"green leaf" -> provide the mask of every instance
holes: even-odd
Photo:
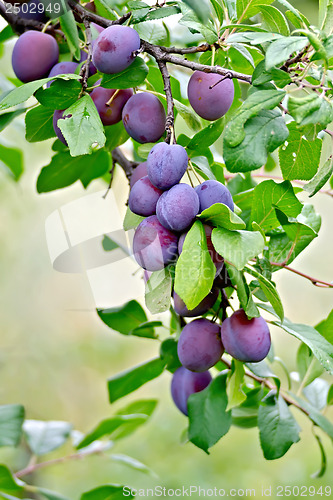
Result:
[[[147,421],[154,411],[157,405],[157,400],[138,400],[131,403],[117,412],[117,415],[132,415],[136,414],[142,416],[146,416]],[[128,436],[137,430],[137,429],[142,423],[141,421],[137,421],[133,420],[133,421],[119,427],[113,432],[112,439],[117,440]]]
[[[332,0],[329,0],[327,3],[326,13],[325,14],[322,25],[322,30],[328,35],[332,33],[333,29],[333,4]]]
[[[134,229],[146,218],[135,214],[127,207],[125,217],[123,223],[123,227],[124,231],[127,231],[131,229]]]
[[[253,201],[251,216],[251,221],[255,221],[260,225],[263,230],[269,230],[273,228],[278,227],[280,223],[275,214],[275,208],[277,208],[288,216],[295,217],[302,211],[302,205],[297,198],[294,193],[293,187],[289,181],[285,181],[281,183],[277,183],[272,180],[262,181],[254,190]]]
[[[15,181],[18,181],[23,172],[23,155],[21,150],[14,148],[7,147],[1,144],[0,145],[0,167],[2,163],[9,169],[11,175]]]
[[[303,189],[308,192],[310,197],[314,196],[328,181],[332,175],[333,171],[333,156],[330,156],[322,166],[320,166],[318,171],[311,181],[307,184],[303,186]]]
[[[168,338],[162,342],[160,350],[160,356],[166,363],[166,369],[173,373],[181,366],[178,356],[177,347],[177,340],[170,338]]]
[[[148,74],[149,68],[141,57],[136,57],[129,67],[123,71],[119,73],[104,75],[101,84],[102,88],[119,89],[125,89],[140,86],[138,85],[142,84]]]
[[[282,88],[291,83],[291,78],[289,74],[282,70],[278,68],[273,67],[268,71],[266,71],[265,66],[265,61],[261,61],[256,67],[252,76],[252,84],[255,86],[259,86],[272,81],[279,87]]]
[[[0,467],[0,492],[11,493],[18,493],[22,491],[23,487],[17,483],[15,479],[10,471],[6,466],[1,464]]]
[[[246,400],[242,404],[237,407],[233,408],[232,413],[232,424],[239,427],[244,428],[250,428],[257,427],[257,421],[258,409],[261,401],[265,393],[263,387],[257,387],[253,389],[244,389],[246,392]]]
[[[0,406],[0,446],[12,446],[14,447],[18,445],[20,441],[22,432],[22,423],[23,425],[25,411],[22,405],[13,404],[11,405],[4,405]]]
[[[206,235],[201,221],[196,221],[192,226],[185,239],[182,252],[177,262],[176,267],[175,282],[174,287],[175,291],[181,298],[189,309],[194,309],[207,295],[212,287],[216,271],[215,267],[208,251]]]
[[[97,13],[103,17],[107,18],[105,19],[116,20],[117,18],[116,14],[115,16],[115,11],[113,10],[117,3],[113,0],[94,0],[94,3],[96,7],[97,11]]]
[[[144,40],[152,44],[163,45],[167,42],[167,35],[164,25],[158,22],[150,21],[148,22],[142,22],[139,24],[135,24],[133,27],[138,33],[140,37],[146,39]]]
[[[141,462],[134,458],[124,454],[113,454],[109,456],[112,461],[121,465],[124,465],[128,467],[133,470],[152,475],[152,476],[156,476],[156,474],[147,466]]]
[[[194,12],[198,18],[202,23],[206,23],[207,22],[209,18],[211,13],[210,10],[210,6],[207,0],[183,0]]]
[[[287,404],[281,396],[277,398],[273,395],[268,395],[263,401],[259,408],[258,417],[258,421],[260,441],[264,456],[268,460],[273,460],[282,457],[288,451],[292,444],[299,441],[299,433],[301,430],[298,424],[289,410]]]
[[[25,118],[26,130],[26,140],[29,142],[36,142],[43,141],[56,136],[53,126],[53,115],[54,113],[52,109],[46,108],[43,106],[38,106],[28,111]]]
[[[0,31],[0,43],[2,43],[10,39],[15,36],[15,33],[10,25],[8,25]]]
[[[261,11],[262,6],[271,4],[274,0],[237,0],[236,3],[238,20],[239,22],[248,18],[252,17]]]
[[[273,283],[266,278],[264,276],[253,269],[245,268],[246,271],[257,279],[266,297],[271,304],[276,313],[282,322],[283,321],[284,315],[284,311],[281,299],[276,288]]]
[[[175,5],[176,6],[168,6],[160,8],[154,9],[156,10],[152,10],[144,17],[145,21],[157,20],[160,19],[172,16],[172,15],[176,15],[180,13],[180,9],[179,7]]]
[[[224,142],[228,147],[237,147],[245,138],[246,134],[244,128],[245,122],[256,115],[263,110],[271,109],[278,105],[285,95],[285,91],[273,90],[261,90],[251,94],[237,111],[225,129]]]
[[[314,407],[303,399],[293,394],[293,399],[297,401],[303,409],[307,411],[311,420],[318,426],[333,440],[333,425],[331,421],[327,419],[324,415],[322,415],[318,409]]]
[[[260,45],[267,42],[274,40],[280,39],[282,36],[276,33],[270,33],[264,32],[263,33],[261,29],[260,32],[242,32],[234,33],[228,37],[228,42],[231,43],[237,42],[242,43],[247,43],[253,45]],[[248,29],[253,29],[253,26],[248,26]],[[234,27],[239,27],[239,25],[234,25]]]
[[[49,500],[68,500],[68,498],[58,493],[42,488],[38,487],[38,493],[42,494],[42,496]]]
[[[262,16],[263,20],[269,31],[280,33],[282,35],[289,36],[290,32],[288,24],[286,19],[282,13],[276,8],[272,6],[268,5],[260,5],[260,12]]]
[[[81,449],[86,447],[95,441],[103,437],[107,436],[111,436],[111,434],[123,426],[131,425],[135,425],[137,427],[143,424],[148,420],[148,416],[143,414],[131,414],[127,415],[119,415],[103,420],[90,432],[82,439],[76,447],[77,449]]]
[[[226,390],[226,386],[227,374],[221,374],[212,381],[207,388],[200,392],[191,395],[188,400],[189,422],[189,426],[188,435],[191,442],[208,453],[209,448],[228,432],[231,425],[231,412],[226,410],[228,402]]]
[[[310,95],[301,98],[290,96],[288,102],[288,109],[291,115],[300,126],[315,125],[320,125],[324,128],[333,121],[333,107],[331,103],[323,97],[316,94]]]
[[[310,384],[325,371],[319,362],[314,356],[310,349],[306,345],[302,343],[299,348],[297,352],[297,364],[298,370],[302,384],[303,388]]]
[[[60,0],[61,3],[64,9],[64,14],[60,16],[60,22],[61,28],[66,38],[69,48],[71,52],[78,61],[80,58],[80,48],[79,46],[80,42],[77,25],[72,10],[69,10],[64,0]]]
[[[67,118],[58,120],[58,125],[66,140],[72,156],[77,156],[86,154],[90,154],[93,150],[93,145],[97,144],[101,147],[105,146],[106,138],[104,132],[104,128],[95,105],[93,101],[89,95],[85,95],[66,110],[65,116],[69,116]]]
[[[315,473],[310,476],[313,478],[318,478],[323,477],[325,473],[327,468],[327,459],[325,451],[321,438],[315,434],[314,435],[319,447],[321,458],[321,462],[320,469]]]
[[[46,454],[62,446],[70,436],[72,428],[72,424],[61,421],[48,421],[26,420],[23,425],[23,431],[30,449],[31,449],[32,453],[38,456]]]
[[[230,373],[227,386],[227,390],[228,402],[227,411],[232,409],[238,406],[246,400],[246,395],[242,389],[242,385],[244,381],[244,376],[245,372],[243,363],[234,359],[232,362],[232,370]]]
[[[326,319],[322,321],[315,327],[318,332],[331,344],[333,345],[333,310],[332,310]]]
[[[201,123],[198,117],[194,111],[188,106],[185,105],[179,101],[175,99],[174,98],[174,102],[175,108],[179,114],[190,128],[195,131],[201,129]]]
[[[108,152],[104,150],[99,150],[89,156],[78,156],[73,158],[68,151],[58,153],[52,157],[51,161],[47,166],[43,167],[37,180],[37,190],[39,193],[48,192],[66,187],[80,179],[85,187],[90,183],[92,179],[102,176],[108,171],[110,163],[110,157]]]
[[[123,500],[124,496],[130,499],[134,498],[129,487],[117,485],[110,484],[106,485],[100,486],[82,494],[80,500]]]
[[[171,303],[171,299],[173,279],[172,274],[170,268],[167,267],[159,271],[153,272],[150,277],[145,286],[145,303],[147,307],[152,314],[158,314],[169,310]]]
[[[274,41],[270,45],[266,53],[266,70],[270,70],[272,67],[277,66],[285,62],[294,52],[298,52],[304,49],[309,43],[308,39],[306,37],[296,36],[291,36],[289,37],[284,37]]]
[[[253,300],[252,295],[250,291],[247,283],[245,279],[244,274],[239,271],[232,265],[225,263],[230,279],[233,285],[237,290],[237,294],[241,307],[245,312],[249,319],[260,316],[259,310]]]
[[[112,125],[104,127],[104,131],[106,136],[106,140],[105,147],[110,151],[121,145],[126,142],[129,136],[123,125],[121,120],[119,123]]]
[[[34,81],[20,86],[14,89],[8,93],[3,96],[0,101],[0,111],[4,110],[17,105],[27,100],[41,87],[46,83],[52,80],[59,78],[64,78],[63,74],[52,77]],[[66,79],[74,79],[78,80],[81,76],[74,74],[66,75]]]
[[[273,324],[283,329],[288,333],[294,336],[300,340],[310,348],[314,355],[326,370],[332,374],[333,374],[333,345],[327,341],[325,337],[320,334],[316,329],[308,325],[300,324],[296,324],[285,318],[283,322],[284,323],[273,321]]]
[[[309,141],[305,138],[300,130],[298,130],[294,121],[288,125],[289,132],[289,136],[286,144],[279,149],[279,159],[282,172],[284,179],[292,180],[296,179],[309,180],[315,175],[318,169],[320,160],[322,144],[322,140],[317,138],[313,141]]]
[[[187,145],[187,149],[194,150],[200,148],[201,150],[210,146],[215,143],[220,136],[223,130],[224,126],[224,119],[219,120],[215,121],[210,124],[195,135],[194,136]]]
[[[0,132],[4,130],[16,117],[26,112],[26,109],[24,108],[9,112],[7,112],[0,115]]]
[[[119,307],[106,309],[97,310],[97,313],[104,323],[112,329],[126,335],[131,335],[149,338],[156,338],[153,325],[147,321],[147,317],[144,310],[138,302],[134,300],[131,300],[124,305]],[[160,326],[159,324],[154,326]]]
[[[82,91],[82,87],[79,81],[75,80],[64,80],[58,79],[53,82],[49,88],[44,89],[40,88],[34,94],[37,100],[44,106],[50,108],[54,110],[59,110],[66,109],[77,101],[80,93]]]
[[[242,270],[248,261],[262,252],[264,248],[265,242],[260,232],[256,231],[244,231],[242,230],[232,231],[222,228],[214,228],[212,234],[212,240],[215,250],[227,261],[235,266],[238,270]]]
[[[202,211],[198,218],[200,219],[205,223],[231,230],[238,229],[245,229],[246,225],[243,220],[234,213],[229,207],[221,203],[217,203]]]
[[[143,385],[161,375],[165,367],[165,362],[159,358],[157,358],[120,373],[116,375],[108,380],[108,389],[110,402],[112,403],[117,400],[136,390]]]
[[[259,111],[257,115],[246,122],[244,128],[245,137],[243,141],[235,147],[230,147],[225,138],[223,145],[223,155],[227,169],[231,172],[244,172],[257,169],[266,164],[268,158],[268,154],[272,152],[286,140],[288,136],[288,130],[280,111],[278,110]]]

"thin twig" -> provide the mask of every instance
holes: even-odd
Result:
[[[270,262],[271,265],[277,267],[283,268],[308,280],[314,285],[318,287],[325,288],[333,288],[333,283],[331,283],[317,279],[290,267],[290,266],[283,263],[280,263]]]
[[[85,27],[86,37],[86,45],[88,53],[87,54],[87,58],[85,62],[82,66],[80,73],[82,88],[82,94],[86,91],[87,87],[87,83],[89,76],[89,70],[92,58],[92,36],[91,32],[90,23],[88,19],[84,17],[83,22]]]
[[[128,13],[116,20],[109,20],[92,12],[87,10],[82,6],[74,0],[68,0],[68,4],[73,12],[77,21],[82,22],[85,18],[89,21],[97,24],[100,26],[105,28],[109,26],[120,24],[124,24],[131,16],[131,12]]]
[[[163,79],[164,85],[164,89],[166,97],[167,105],[167,115],[165,124],[166,136],[166,142],[169,143],[174,136],[173,132],[175,116],[174,115],[174,104],[171,87],[170,80],[170,76],[165,62],[158,60],[157,61]]]

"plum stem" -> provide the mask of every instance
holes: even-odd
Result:
[[[166,138],[165,142],[169,144],[176,143],[174,132],[174,123],[175,119],[174,112],[174,103],[171,86],[170,79],[170,75],[166,64],[164,61],[157,59],[158,66],[161,73],[164,85],[164,89],[167,103],[167,115],[165,125],[166,134]]]
[[[89,69],[92,59],[92,36],[91,32],[90,23],[88,19],[84,18],[83,21],[85,28],[86,42],[87,52],[87,58],[82,67],[80,71],[81,82],[82,86],[82,90],[80,96],[86,91],[88,85],[87,83],[89,76]]]

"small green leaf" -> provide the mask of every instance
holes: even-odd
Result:
[[[158,358],[152,360],[120,373],[116,375],[108,380],[108,389],[110,401],[112,403],[117,400],[136,390],[143,385],[161,375],[165,367],[165,361]]]
[[[270,5],[261,5],[260,10],[263,20],[269,31],[280,33],[282,35],[288,36],[290,33],[289,27],[286,19],[282,13],[276,8]]]
[[[205,223],[231,230],[238,229],[245,229],[246,225],[243,220],[234,213],[229,207],[221,203],[217,203],[202,211],[198,218],[200,219]]]
[[[38,106],[28,111],[25,118],[26,130],[26,140],[29,142],[36,142],[43,141],[56,136],[53,126],[53,115],[54,113],[52,109],[46,108],[43,106]]]
[[[230,147],[237,147],[245,138],[246,134],[244,128],[245,122],[256,115],[263,110],[270,110],[277,106],[285,96],[285,92],[277,90],[261,90],[251,94],[237,111],[225,129],[224,140],[225,144]]]
[[[236,287],[237,293],[241,308],[244,310],[248,318],[259,317],[260,313],[257,306],[254,302],[248,285],[246,281],[243,273],[239,271],[231,264],[225,263],[230,279],[234,287]]]
[[[309,43],[308,38],[299,36],[292,36],[288,37],[284,37],[274,41],[271,43],[266,53],[266,71],[285,62],[294,52],[298,52],[304,49]]]
[[[215,143],[220,136],[223,130],[224,126],[224,119],[219,120],[215,121],[203,129],[194,136],[187,145],[187,149],[194,150],[200,148],[201,150],[210,146]]]
[[[129,136],[123,125],[121,120],[119,123],[112,125],[104,127],[104,131],[106,136],[106,140],[105,147],[108,151],[112,151],[112,150],[126,142]]]
[[[8,493],[12,493],[15,494],[20,492],[24,489],[23,488],[20,484],[18,484],[10,471],[6,466],[1,464],[0,467],[0,492]]]
[[[333,345],[333,308],[332,310],[326,319],[322,321],[315,327],[318,332],[331,344]]]
[[[220,227],[213,229],[212,240],[215,250],[227,261],[235,266],[238,270],[242,270],[248,261],[258,255],[264,250],[265,242],[260,232],[256,231],[242,231],[244,230],[231,231]]]
[[[207,0],[183,0],[194,12],[198,18],[202,23],[206,23],[207,22],[209,18],[211,13],[210,10],[210,6]]]
[[[129,67],[123,71],[119,73],[107,75],[103,75],[103,78],[101,84],[102,88],[119,89],[125,89],[129,88],[136,87],[143,83],[148,73],[149,69],[144,60],[140,57],[136,57]]]
[[[181,298],[189,309],[194,309],[207,295],[212,287],[216,271],[216,269],[213,263],[207,248],[207,241],[205,232],[201,221],[196,221],[192,226],[185,239],[182,252],[176,264],[175,285],[174,284],[175,291]]]
[[[303,388],[310,384],[325,371],[319,362],[314,356],[308,346],[302,343],[299,348],[297,352],[297,365]]]
[[[3,163],[9,170],[11,175],[15,181],[18,181],[23,172],[23,155],[21,150],[14,148],[7,147],[1,144],[0,145],[0,167]]]
[[[160,356],[166,363],[166,369],[173,373],[181,366],[178,355],[177,348],[177,340],[170,338],[168,338],[162,342],[160,350]]]
[[[104,128],[95,105],[93,101],[89,95],[85,95],[66,110],[65,115],[68,118],[58,120],[58,125],[66,140],[72,156],[77,156],[92,153],[93,148],[96,144],[102,147],[105,145],[106,139],[104,132]]]
[[[230,373],[227,386],[227,390],[228,402],[227,411],[232,409],[238,406],[246,400],[246,395],[242,389],[242,385],[244,381],[244,376],[245,372],[243,363],[234,359],[232,362],[232,370]]]
[[[326,183],[332,175],[333,171],[333,156],[330,156],[322,166],[320,166],[318,171],[311,181],[307,184],[303,186],[303,189],[309,193],[309,197],[314,196]]]
[[[126,213],[125,216],[123,223],[123,227],[124,231],[127,231],[131,229],[134,229],[146,218],[135,214],[127,207]]]
[[[281,321],[283,321],[284,315],[284,311],[281,299],[276,288],[271,281],[270,281],[261,274],[254,270],[255,269],[245,268],[246,271],[257,279],[266,297],[273,307],[276,313],[279,317]]]
[[[328,435],[333,440],[333,426],[332,422],[325,417],[318,409],[314,407],[303,399],[293,394],[293,399],[299,403],[302,408],[308,412],[310,419]]]
[[[189,422],[189,426],[188,435],[191,442],[208,453],[209,448],[212,446],[229,431],[232,419],[230,411],[226,411],[228,402],[226,387],[227,374],[221,374],[212,381],[207,388],[200,392],[191,395],[188,400]]]
[[[38,487],[38,493],[39,493],[48,500],[69,500],[68,498],[58,493],[47,490],[48,489]]]
[[[77,25],[72,10],[68,10],[65,0],[60,0],[64,10],[64,14],[60,16],[60,22],[61,28],[66,38],[69,48],[71,52],[78,61],[80,58],[80,48],[79,46],[80,42]]]
[[[9,112],[7,112],[0,115],[0,132],[4,130],[16,117],[26,112],[26,109],[24,108]]]
[[[22,432],[22,426],[24,419],[24,413],[25,415],[24,407],[21,405],[11,404],[13,405],[4,405],[0,406],[0,446],[12,446],[14,447],[18,445],[20,441]]]
[[[113,454],[109,456],[112,461],[121,465],[124,465],[128,467],[133,470],[148,474],[153,476],[157,475],[147,466],[141,462],[134,458],[124,454]]]
[[[256,67],[252,76],[252,85],[259,86],[272,81],[279,87],[282,88],[292,82],[290,75],[284,71],[278,68],[273,67],[268,71],[266,71],[265,66],[265,61],[261,61]]]
[[[256,186],[254,190],[251,217],[251,221],[255,221],[261,226],[263,230],[268,230],[279,226],[280,223],[275,214],[275,208],[277,208],[289,217],[296,217],[302,211],[302,205],[295,195],[292,186],[288,180],[281,183],[277,183],[272,180],[267,180]]]
[[[171,271],[168,267],[158,271],[153,272],[150,277],[145,286],[145,302],[147,307],[152,314],[158,314],[169,310],[171,302],[171,296],[173,280]]]
[[[145,328],[144,335],[137,334],[140,332],[136,332],[136,329],[147,322],[147,317],[145,312],[139,303],[135,300],[131,300],[124,305],[116,308],[102,309],[96,311],[104,323],[112,329],[126,335],[132,335],[145,336],[153,339],[155,336],[153,328]]]
[[[23,425],[23,431],[29,446],[33,454],[40,456],[48,453],[60,447],[66,442],[70,435],[72,428],[72,424],[60,421],[48,421],[26,420]]]
[[[281,396],[277,397],[273,395],[268,395],[262,402],[259,408],[258,419],[260,442],[264,455],[267,460],[273,460],[282,457],[288,451],[292,444],[299,441],[299,432],[302,431],[288,408],[287,404]]]
[[[111,484],[107,485],[100,486],[82,494],[80,500],[122,500],[126,495],[126,498],[130,499],[134,498],[129,487]]]
[[[41,88],[36,91],[35,94],[36,99],[44,106],[51,109],[55,110],[59,110],[66,109],[77,101],[80,93],[82,91],[82,87],[79,81],[75,80],[66,80],[58,79],[53,82],[49,88],[43,89]]]
[[[292,180],[296,179],[309,180],[315,175],[318,169],[320,160],[322,145],[322,140],[318,138],[313,141],[309,141],[305,138],[300,130],[298,130],[294,121],[288,125],[289,132],[289,136],[286,144],[279,149],[279,159],[282,172],[284,179]]]
[[[271,4],[274,0],[236,0],[237,11],[238,21],[244,20],[253,16],[260,12],[262,6]]]

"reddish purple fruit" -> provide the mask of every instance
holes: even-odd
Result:
[[[112,89],[108,89],[101,87],[96,87],[90,95],[95,104],[101,119],[102,123],[106,126],[115,124],[121,121],[122,115],[122,110],[126,103],[133,94],[132,89],[118,90]]]
[[[146,93],[139,93],[134,95],[129,99],[124,107],[122,115],[123,123],[126,130],[131,137],[138,142],[141,143],[157,142],[162,136],[164,132],[166,117],[164,107],[158,98],[152,94]]]
[[[130,187],[132,188],[137,181],[143,177],[147,176],[148,175],[147,168],[147,162],[142,162],[144,163],[140,163],[134,170],[133,174],[131,175],[130,182]]]
[[[63,135],[58,125],[58,121],[64,119],[71,117],[71,115],[64,116],[65,110],[55,110],[53,117],[53,127],[56,134],[58,138],[61,142],[67,146],[68,145],[66,140]]]
[[[175,292],[173,293],[174,305],[174,309],[177,314],[183,317],[193,317],[200,316],[208,312],[213,306],[218,298],[219,292],[218,288],[214,287],[211,291],[194,309],[190,310],[187,308],[184,302]]]
[[[183,329],[179,338],[178,345],[178,356],[181,364],[189,370],[196,372],[202,372],[207,370],[216,364],[220,359],[224,351],[220,334],[220,327],[216,323],[212,323],[204,318],[200,318],[188,323]]]
[[[153,184],[160,189],[165,190],[170,188],[178,183],[186,172],[188,161],[188,156],[185,148],[179,145],[170,145],[163,142],[155,145],[151,150],[148,156],[147,163],[148,175],[152,183]]]
[[[155,271],[163,269],[166,265],[175,260],[177,256],[178,236],[174,233],[168,230],[161,225],[155,215],[153,215],[142,221],[137,228],[134,235],[133,244],[133,251],[135,259],[141,267],[149,271]]]
[[[220,203],[224,204],[229,207],[233,211],[234,209],[234,205],[231,193],[225,185],[215,180],[208,180],[197,186],[196,186],[195,190],[198,195],[200,202],[200,212],[201,212],[216,203]]]
[[[174,402],[177,407],[184,415],[188,416],[187,402],[190,395],[202,391],[209,385],[212,380],[211,374],[207,371],[200,373],[195,373],[183,367],[179,367],[173,375],[171,385],[171,394]]]
[[[221,81],[221,75],[210,73],[195,71],[190,78],[188,85],[188,97],[191,105],[198,115],[207,120],[213,121],[225,115],[231,106],[234,98],[234,85],[231,79],[227,78]]]
[[[177,184],[169,190],[164,192],[157,202],[156,213],[160,223],[166,228],[178,232],[183,231],[191,225],[199,211],[199,199],[194,189],[190,186],[186,184]]]
[[[258,362],[264,359],[267,355],[270,349],[271,343],[270,332],[266,321],[260,316],[257,318],[248,319],[243,309],[239,309],[228,318],[223,321],[221,328],[221,333],[222,341],[226,351],[233,357],[238,360],[246,362]]]
[[[59,50],[57,42],[51,35],[36,31],[26,31],[17,40],[12,53],[12,63],[13,69],[18,79],[25,83],[43,78],[47,76],[54,65],[58,62],[59,54]]]
[[[73,62],[69,61],[64,61],[66,62],[61,62],[56,64],[51,70],[48,76],[51,77],[62,74],[74,74],[78,66],[78,63]],[[54,80],[47,82],[47,87],[51,87],[50,86]]]
[[[155,214],[156,210],[156,206],[160,197],[163,192],[151,184],[148,175],[137,181],[131,190],[130,193],[128,202],[130,210],[134,213],[138,215],[145,216],[150,216]]]
[[[138,33],[132,28],[126,26],[114,25],[107,28],[99,35],[93,48],[92,60],[97,70],[103,73],[110,74],[118,73],[126,69],[133,61],[135,57],[134,52],[140,49],[141,42]]]

